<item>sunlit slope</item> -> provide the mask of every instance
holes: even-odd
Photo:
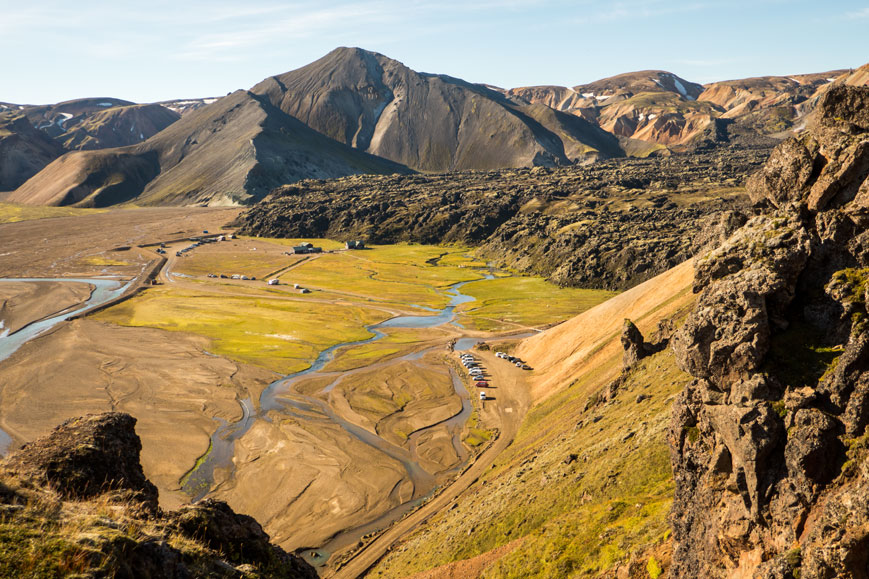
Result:
[[[677,368],[669,348],[640,361],[615,387],[609,387],[622,370],[621,328],[625,318],[633,319],[648,339],[663,319],[678,324],[691,302],[692,263],[687,262],[522,343],[514,351],[536,368],[529,380],[535,402],[512,445],[496,460],[495,465],[449,509],[434,518],[395,549],[372,570],[371,577],[405,577],[418,573],[415,579],[461,577],[593,577],[621,570],[643,578],[651,559],[665,570],[669,560],[667,517],[673,490],[666,438],[671,400],[690,378]]]
[[[567,321],[537,336],[525,340],[517,349],[518,355],[532,362],[537,371],[532,382],[532,390],[535,400],[540,400],[564,388],[585,371],[598,367],[612,356],[620,356],[621,348],[618,338],[625,318],[633,320],[645,334],[655,329],[655,324],[691,299],[691,284],[693,277],[692,261],[688,261]],[[605,376],[614,376],[620,368],[607,366],[601,369]]]

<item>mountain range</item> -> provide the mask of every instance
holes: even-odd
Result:
[[[610,158],[669,154],[730,143],[768,147],[802,128],[803,120],[830,85],[867,83],[867,68],[788,77],[766,77],[699,85],[665,71],[646,71],[624,74],[575,87],[541,86],[506,90],[436,74],[420,73],[382,55],[357,48],[340,48],[300,69],[267,78],[247,91],[240,90],[221,98],[179,100],[140,105],[111,98],[84,99],[43,106],[0,104],[0,187],[5,201],[45,205],[105,206],[128,202],[146,205],[221,205],[254,203],[277,186],[310,178],[321,179],[360,174],[426,173],[582,164]]]

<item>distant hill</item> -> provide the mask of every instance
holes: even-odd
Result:
[[[488,169],[537,165],[552,166],[623,156],[617,140],[594,125],[550,109],[544,109],[511,99],[485,86],[472,84],[449,76],[418,73],[383,55],[355,48],[339,48],[313,63],[294,71],[268,78],[253,88],[252,92],[267,96],[272,104],[329,137],[353,147],[406,165],[416,170],[438,172],[468,169]]]
[[[221,205],[243,203],[259,198],[278,185],[306,178],[328,178],[366,172],[375,173],[408,172],[404,167],[360,152],[325,137],[272,106],[267,100],[245,91],[238,91],[211,104],[195,110],[153,137],[137,145],[107,150],[71,152],[58,159],[7,197],[7,201],[46,205],[107,206],[134,200],[144,205]]]
[[[177,99],[155,103],[173,111],[183,116],[202,107],[217,101],[219,97],[214,97],[210,98]]]
[[[92,150],[125,146],[139,143],[154,135],[179,119],[179,114],[159,105],[153,104],[136,104],[116,99],[104,98],[102,99],[84,99],[45,106],[24,108],[23,112],[36,128],[43,131],[56,140],[67,150]]]
[[[75,150],[93,150],[132,145],[148,139],[180,118],[179,114],[161,106],[153,104],[140,105],[118,99],[104,97],[100,98],[79,99],[50,105],[20,105],[5,103],[0,104],[0,140],[0,192],[15,189],[66,151]]]

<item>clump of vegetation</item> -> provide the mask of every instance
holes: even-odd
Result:
[[[653,579],[658,579],[664,571],[654,556],[651,556],[647,564],[646,568],[650,578]]]
[[[837,284],[839,293],[843,293],[844,301],[848,303],[866,305],[865,294],[869,280],[869,268],[857,269],[859,268],[846,268],[835,273],[832,277],[832,284]]]
[[[137,502],[123,499],[117,495],[107,494],[88,501],[65,500],[52,490],[21,481],[7,471],[0,474],[0,506],[3,514],[0,518],[0,577],[34,577],[113,576],[128,567],[138,546],[144,544],[162,545],[165,550],[174,550],[192,572],[208,575],[213,561],[220,557],[197,540],[184,536],[156,518],[139,516],[141,506]]]

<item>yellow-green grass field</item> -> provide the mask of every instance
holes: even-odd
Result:
[[[461,288],[462,293],[475,297],[476,301],[463,304],[457,309],[462,315],[460,322],[467,327],[487,331],[510,329],[515,324],[538,327],[568,319],[614,296],[617,292],[570,288],[560,288],[538,277],[509,277],[469,283]]]
[[[237,239],[242,240],[248,240],[260,243],[264,242],[282,246],[288,248],[301,245],[303,243],[311,243],[316,247],[320,247],[325,251],[335,250],[344,248],[345,244],[341,242],[333,240],[320,238],[265,238],[245,236],[238,236]]]
[[[455,266],[431,265],[425,261],[445,255],[467,253],[467,248],[446,248],[430,246],[398,244],[391,246],[380,246],[362,251],[353,251],[324,255],[301,265],[280,276],[282,283],[298,283],[302,285],[365,296],[378,301],[408,305],[419,305],[432,308],[441,308],[447,305],[449,298],[442,290],[454,283],[479,279],[483,276],[478,270]]]
[[[406,352],[415,345],[438,337],[438,329],[408,329],[394,328],[388,330],[385,337],[370,343],[344,349],[324,370],[329,371],[343,371],[358,368],[391,358],[400,353]]]
[[[77,216],[105,212],[105,209],[87,209],[64,207],[29,206],[10,203],[0,203],[0,223],[8,223],[49,218]]]
[[[224,296],[210,293],[166,288],[155,288],[95,315],[96,319],[126,326],[145,326],[200,335],[212,340],[210,352],[239,361],[253,364],[284,374],[305,370],[321,351],[340,342],[362,340],[372,336],[364,327],[388,317],[381,312],[360,307],[275,299],[264,297]]]
[[[210,273],[217,275],[222,274],[230,275],[235,274],[254,276],[261,279],[269,274],[291,266],[304,260],[306,256],[292,256],[269,254],[265,252],[237,252],[222,250],[191,252],[176,262],[173,271],[187,275],[196,276],[205,276]]]

